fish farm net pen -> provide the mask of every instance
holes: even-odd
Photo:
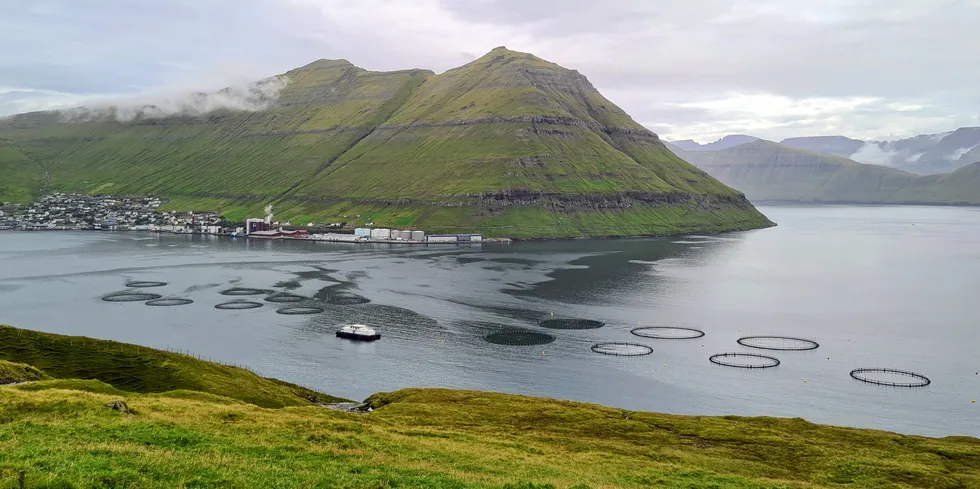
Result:
[[[603,343],[597,343],[591,346],[591,350],[596,353],[615,356],[637,356],[648,355],[653,352],[653,348],[643,344],[623,342],[607,342]]]
[[[126,287],[137,288],[144,288],[163,287],[169,284],[165,282],[153,281],[131,281],[126,284]]]
[[[238,296],[259,295],[263,295],[269,292],[263,289],[249,288],[232,288],[220,292],[220,294],[228,296]]]
[[[316,307],[286,307],[278,309],[276,312],[279,314],[290,315],[309,315],[323,313],[324,309]]]
[[[484,337],[484,340],[493,344],[511,346],[528,346],[549,344],[555,341],[556,337],[549,334],[526,330],[512,329],[510,330],[505,330],[489,334]]]
[[[161,299],[163,295],[150,293],[139,293],[135,292],[131,293],[122,293],[112,294],[102,297],[102,301],[113,302],[143,302],[152,300]]]
[[[765,355],[750,353],[743,353],[729,352],[716,354],[709,357],[709,361],[715,364],[729,367],[755,369],[771,368],[780,365],[780,362],[777,358]]]
[[[145,305],[152,306],[176,306],[187,305],[193,303],[194,301],[190,299],[182,298],[163,298],[159,299],[155,299],[151,300],[145,302]]]
[[[704,331],[698,329],[681,327],[673,327],[659,326],[657,327],[639,327],[631,330],[631,334],[644,338],[659,339],[674,339],[678,340],[685,339],[693,339],[705,336]]]
[[[776,336],[748,336],[737,339],[737,343],[743,346],[759,349],[782,351],[804,351],[817,349],[820,345],[815,341],[809,339],[792,337]]]
[[[265,301],[275,303],[293,303],[302,301],[307,300],[307,298],[299,295],[291,294],[276,294],[265,297]]]
[[[233,301],[219,304],[213,306],[217,309],[228,310],[243,310],[250,309],[259,308],[263,307],[263,304],[259,302],[245,301]]]
[[[931,384],[931,380],[925,375],[910,371],[890,368],[858,368],[850,372],[851,377],[862,382],[878,385],[897,387],[924,387]],[[908,381],[893,380],[891,378],[912,379]]]
[[[539,320],[538,324],[544,328],[555,329],[568,329],[572,330],[595,329],[603,327],[606,324],[600,321],[586,319],[568,318],[549,318]]]

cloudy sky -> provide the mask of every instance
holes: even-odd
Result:
[[[732,133],[745,133],[776,140],[791,136],[840,134],[865,139],[893,138],[980,124],[980,0],[603,0],[167,0],[33,0],[0,2],[0,113],[5,114],[75,105],[85,100],[214,88],[273,75],[320,58],[343,58],[372,71],[424,67],[440,72],[469,61],[498,45],[532,53],[584,73],[606,96],[666,139],[692,138],[704,142]]]

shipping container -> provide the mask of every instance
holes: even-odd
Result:
[[[429,235],[425,237],[425,241],[431,243],[456,243],[458,239],[456,235]]]

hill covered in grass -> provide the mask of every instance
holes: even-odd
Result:
[[[270,410],[211,390],[196,392],[186,390],[145,393],[92,380],[59,379],[0,387],[0,488],[15,488],[17,470],[26,470],[28,487],[87,488],[93,487],[390,488],[398,487],[539,489],[548,488],[802,488],[966,488],[980,485],[980,439],[960,437],[938,439],[867,430],[821,426],[797,419],[680,416],[631,411],[581,403],[504,394],[438,389],[413,389],[377,394],[366,400],[374,410],[367,413],[342,412],[308,404]],[[21,344],[39,358],[54,345],[84,346],[88,340],[35,333],[33,343]],[[108,355],[97,370],[145,372],[137,356]],[[241,386],[255,382],[245,370],[228,370],[226,375]],[[141,348],[142,354],[163,358],[170,354]],[[126,412],[111,408],[118,400],[127,404]],[[79,365],[74,371],[88,379]],[[70,353],[58,346],[57,354]]]
[[[470,63],[437,75],[425,70],[370,72],[342,60],[321,60],[283,74],[288,83],[262,110],[238,112],[219,110],[196,116],[156,117],[149,110],[124,123],[110,115],[42,113],[24,114],[0,121],[0,169],[11,175],[0,190],[0,199],[26,200],[44,189],[169,197],[171,210],[221,210],[231,220],[263,214],[265,204],[275,204],[277,218],[293,221],[373,221],[376,225],[437,231],[480,232],[490,236],[522,238],[651,235],[748,229],[772,225],[740,194],[672,154],[657,137],[600,94],[583,75],[525,53],[498,48]]]
[[[890,204],[980,204],[980,183],[977,179],[978,165],[968,166],[949,174],[921,176],[888,167],[864,164],[846,158],[761,140],[716,151],[685,151],[677,147],[671,148],[676,154],[725,183],[744,192],[750,200],[761,201]]]
[[[56,379],[73,379],[96,380],[123,391],[138,393],[155,393],[179,390],[197,391],[231,398],[268,408],[309,405],[315,402],[334,402],[340,399],[274,379],[264,378],[244,369],[201,360],[185,355],[110,341],[37,332],[0,325],[0,368],[13,362],[31,366]]]

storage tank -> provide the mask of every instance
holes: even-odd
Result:
[[[409,238],[413,241],[424,241],[425,239],[425,233],[422,231],[411,231],[411,238]]]
[[[354,235],[360,237],[370,237],[371,235],[371,229],[369,228],[356,228],[354,231]]]
[[[482,242],[483,238],[482,235],[476,234],[470,236],[472,242]]]
[[[411,231],[407,230],[400,230],[399,233],[399,237],[404,240],[410,240],[411,238]]]
[[[375,239],[386,240],[391,239],[391,230],[384,228],[379,228],[371,230],[371,238]]]

